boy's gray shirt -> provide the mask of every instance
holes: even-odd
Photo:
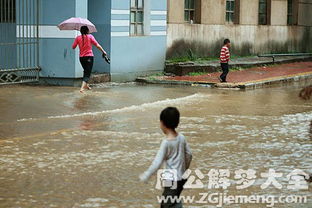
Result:
[[[192,155],[191,150],[185,138],[182,134],[178,134],[178,136],[174,139],[173,140],[163,139],[157,154],[154,160],[148,170],[144,172],[141,176],[141,180],[143,181],[147,181],[150,177],[152,175],[160,168],[164,161],[165,163],[165,168],[168,169],[172,169],[177,171],[177,181],[182,180],[182,177],[184,173],[189,167],[192,159]]]

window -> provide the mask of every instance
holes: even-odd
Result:
[[[288,0],[287,18],[287,24],[289,25],[293,25],[297,24],[297,20],[298,10],[297,12],[298,6],[298,0]]]
[[[144,34],[144,24],[143,26],[144,18],[144,0],[131,0],[131,11],[130,31],[130,35],[135,36],[145,35]]]
[[[16,21],[16,5],[15,0],[0,0],[0,23],[15,23]]]
[[[226,3],[226,22],[234,22],[234,17],[235,11],[234,13],[235,7],[235,0],[227,0]]]
[[[290,25],[291,25],[293,21],[292,17],[293,19],[293,2],[292,0],[288,0],[288,4],[287,15],[287,24]]]
[[[266,25],[270,24],[269,19],[270,21],[270,2],[272,1],[268,0],[259,0],[259,24],[262,25]]]
[[[226,22],[230,23],[239,24],[240,5],[240,0],[226,0]]]
[[[185,0],[185,5],[184,18],[185,22],[189,22],[190,23],[194,22],[195,18],[195,0]]]

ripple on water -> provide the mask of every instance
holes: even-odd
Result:
[[[101,207],[105,207],[107,206],[107,202],[109,202],[109,200],[104,198],[90,198],[86,199],[82,204],[77,204],[73,207],[83,207],[92,208]]]
[[[129,112],[143,112],[148,109],[155,108],[159,108],[159,106],[174,105],[180,104],[181,105],[187,105],[195,103],[193,102],[198,102],[203,99],[209,97],[209,95],[200,93],[196,93],[191,95],[183,97],[162,100],[146,103],[145,103],[138,105],[134,105],[110,110],[106,110],[94,112],[87,112],[83,113],[71,114],[54,116],[48,116],[47,119],[58,119],[71,118],[89,116],[99,116],[105,114],[113,114]],[[24,118],[22,119],[18,119],[18,122],[33,121],[42,119],[40,118]]]

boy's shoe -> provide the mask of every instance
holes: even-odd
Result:
[[[219,76],[218,78],[221,83],[226,83],[228,81],[222,80]]]

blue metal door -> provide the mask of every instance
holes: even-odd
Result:
[[[39,69],[40,71],[39,62],[39,0],[0,0],[0,85],[6,84],[23,83],[35,82],[39,81]]]

